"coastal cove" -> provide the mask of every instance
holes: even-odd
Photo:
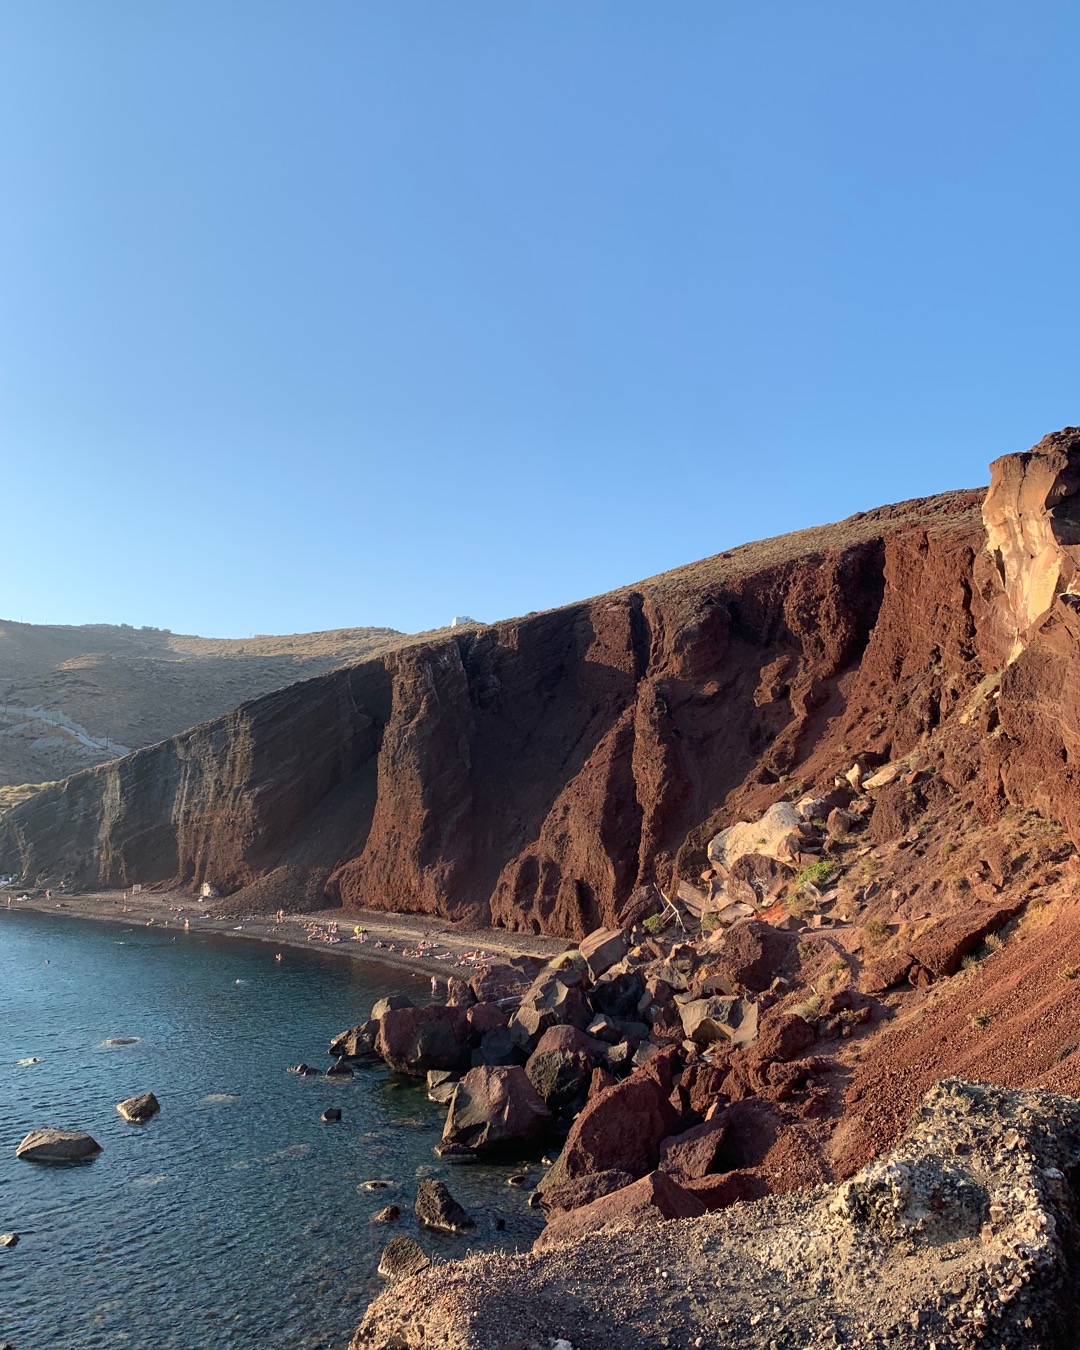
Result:
[[[331,1036],[364,1019],[376,998],[405,991],[418,1003],[427,997],[427,974],[366,959],[339,960],[340,947],[307,948],[142,921],[98,923],[17,908],[0,910],[0,1229],[20,1232],[19,1246],[0,1251],[0,1338],[23,1350],[59,1344],[74,1350],[116,1344],[345,1347],[367,1303],[382,1287],[375,1273],[380,1250],[394,1233],[407,1233],[442,1260],[493,1247],[527,1249],[542,1224],[522,1190],[506,1186],[510,1163],[453,1168],[434,1156],[444,1117],[419,1084],[401,1080],[377,1064],[345,1081],[286,1073],[300,1059],[324,1068]],[[105,1150],[89,1164],[52,1168],[16,1161],[14,1147],[28,1130],[45,1125],[89,1131]],[[411,1211],[417,1180],[441,1176],[479,1222],[469,1239],[419,1232]],[[161,1114],[145,1126],[128,1125],[114,1110],[119,1100],[149,1090],[161,1100]],[[390,1227],[372,1221],[387,1204],[400,1205],[404,1218]],[[341,1107],[342,1121],[324,1125],[319,1116],[329,1106]],[[365,1190],[370,1180],[387,1180],[387,1189]]]

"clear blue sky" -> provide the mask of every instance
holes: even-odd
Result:
[[[1080,7],[1067,2],[649,0],[0,0],[0,489],[3,501],[0,615],[38,622],[123,621],[226,636],[379,623],[417,631],[464,612],[488,621],[596,593],[747,540],[833,519],[888,501],[986,481],[986,463],[1080,417],[1080,120],[1075,106]]]

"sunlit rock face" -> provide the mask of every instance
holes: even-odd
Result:
[[[988,550],[1000,579],[1004,602],[1003,624],[1012,631],[1008,662],[1017,658],[1060,594],[1075,594],[1080,553],[1080,428],[1069,427],[1045,437],[1030,453],[1004,456],[991,464],[992,480],[983,508]]]

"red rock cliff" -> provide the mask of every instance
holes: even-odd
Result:
[[[1011,800],[1033,805],[1080,831],[1069,759],[1080,752],[1071,544],[1080,433],[1068,428],[1027,454],[997,461],[983,527],[983,492],[947,494],[861,515],[839,524],[744,547],[596,600],[403,649],[269,695],[183,735],[68,779],[9,814],[0,825],[0,870],[106,887],[161,880],[213,884],[250,908],[322,901],[484,918],[507,926],[576,935],[623,917],[635,886],[699,870],[709,834],[738,816],[828,772],[851,750],[900,755],[946,723],[957,725],[941,772],[959,782],[977,778],[987,810]]]

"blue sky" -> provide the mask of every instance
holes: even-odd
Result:
[[[1080,417],[1078,362],[1080,120],[1074,107],[1080,7],[1017,3],[658,0],[169,0],[0,0],[0,482],[4,502],[0,616],[38,622],[130,622],[223,636],[374,624],[418,631],[465,612],[488,621],[594,594],[736,544],[899,499],[987,481],[986,463]]]

